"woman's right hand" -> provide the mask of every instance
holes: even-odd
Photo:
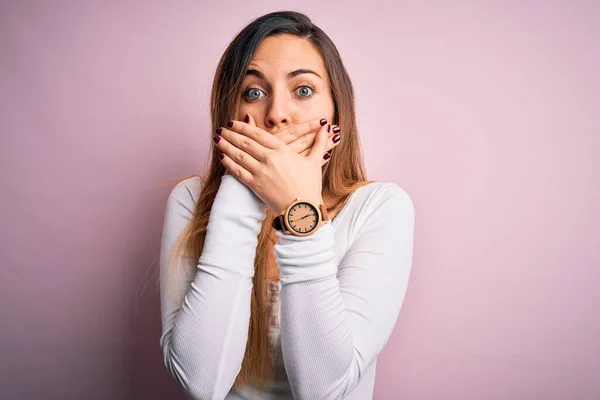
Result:
[[[314,143],[315,138],[318,131],[321,127],[320,118],[292,125],[283,129],[275,134],[273,135],[285,143],[294,151],[299,154],[307,156]],[[335,143],[332,138],[338,134],[339,134],[339,127],[336,125],[332,125],[328,136],[327,151],[333,149],[340,142]],[[249,124],[256,127],[255,121],[251,115],[249,115]],[[327,162],[324,158],[323,165]],[[333,132],[335,128],[337,132]]]
[[[302,155],[307,156],[314,143],[315,138],[321,126],[320,119],[316,119],[289,126],[273,135],[288,145],[295,152]],[[333,140],[335,136],[339,136],[339,126],[333,125],[328,133],[328,140],[326,148],[328,153],[331,154],[331,150],[338,145],[340,141],[334,142]],[[248,124],[256,127],[255,121],[250,114]],[[322,165],[326,164],[330,157],[325,157],[325,153],[322,161]],[[225,175],[230,173],[226,170]]]

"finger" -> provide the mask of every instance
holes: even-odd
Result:
[[[331,136],[327,139],[326,148],[327,152],[324,155],[324,159],[327,160],[331,157],[334,147],[338,146],[340,142],[341,138],[340,131],[341,133],[341,128],[337,125],[333,125],[330,130],[331,132]]]
[[[314,143],[314,140],[316,136],[318,131],[312,132],[301,137],[288,144],[288,147],[293,151],[299,154],[307,155]],[[336,134],[331,131],[328,124],[328,129],[329,129],[328,133],[329,139],[334,138],[332,137]]]
[[[334,148],[336,144],[331,140],[333,138],[331,137],[330,137],[327,142],[327,148],[326,148],[328,151]],[[310,152],[312,145],[311,145],[299,153],[297,153],[303,156],[307,156],[311,153]]]
[[[237,147],[228,141],[223,135],[226,133],[224,129],[221,135],[214,136],[214,140],[216,145],[221,152],[225,155],[231,159],[237,164],[245,169],[250,173],[255,174],[259,170],[261,163],[252,156],[243,150]]]
[[[332,153],[332,149],[325,153],[321,161],[321,166],[325,165],[331,159]],[[307,154],[301,154],[303,155],[307,155],[309,151],[308,150],[304,152]]]
[[[251,126],[255,127],[257,126],[255,121],[251,114],[246,114],[246,118],[245,122],[249,123]]]
[[[271,134],[257,127],[245,122],[232,120],[227,123],[227,129],[248,137],[261,145],[266,148],[271,149],[277,149],[281,146],[281,142],[278,140]]]
[[[321,165],[325,165],[330,159],[332,154],[332,150],[328,150],[324,155],[321,161]],[[309,151],[307,149],[306,153],[307,155]],[[301,154],[304,155],[306,154]]]
[[[341,137],[339,132],[340,132],[339,126],[335,125],[330,131],[329,137],[326,143],[326,150],[327,150],[325,154],[323,154],[325,160],[328,160],[331,155],[334,148],[339,145]],[[299,154],[307,157],[310,153],[310,149],[306,149]]]
[[[319,129],[327,124],[327,120],[324,118],[311,120],[298,124],[292,125],[272,135],[284,143],[288,144],[301,137],[311,132],[313,132]]]
[[[256,160],[261,162],[265,160],[266,157],[272,150],[265,147],[258,143],[253,139],[232,130],[224,128],[218,128],[216,131],[217,135],[227,140],[231,144],[251,156]],[[232,155],[231,157],[235,159]]]
[[[220,158],[221,162],[225,167],[227,171],[226,174],[228,173],[234,176],[243,183],[250,187],[254,183],[254,178],[252,174],[247,170],[238,164],[224,153],[220,153]]]
[[[327,150],[326,145],[327,147],[327,129],[324,125],[319,131],[315,139],[315,142],[309,153],[308,157],[312,159],[316,162],[318,160],[322,159],[323,155]]]

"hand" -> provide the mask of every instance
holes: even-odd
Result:
[[[289,126],[272,135],[278,138],[283,142],[289,145],[291,149],[301,155],[306,156],[308,155],[313,144],[318,131],[323,124],[321,123],[325,119],[315,119]],[[339,136],[340,128],[336,125],[328,127],[327,153],[330,155],[323,158],[322,165],[327,163],[331,154],[332,150],[339,142]],[[255,119],[247,113],[247,123],[256,128]],[[227,170],[225,173],[227,175],[231,173]],[[336,143],[334,139],[338,141]]]
[[[326,119],[315,119],[293,125],[281,130],[273,135],[289,146],[295,152],[304,156],[308,155],[316,137],[318,130],[327,123]],[[328,140],[326,150],[331,154],[331,149],[336,146],[337,143],[333,141],[333,137],[341,131],[336,125],[334,126],[328,127]],[[254,126],[256,125],[252,116],[248,114],[249,123]],[[328,161],[329,157],[323,159],[322,164],[323,165]]]
[[[291,146],[283,142],[280,138],[253,125],[239,121],[230,121],[227,128],[218,128],[215,140],[221,153],[221,161],[230,173],[235,176],[246,185],[275,212],[279,213],[298,197],[305,198],[318,204],[322,202],[321,192],[322,188],[321,166],[323,165],[323,158],[328,146],[327,129],[328,125],[321,126],[315,136],[314,143],[306,156],[299,154],[293,150]],[[310,131],[310,121],[302,130],[296,128],[296,133]]]

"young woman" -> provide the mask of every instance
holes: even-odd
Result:
[[[161,249],[160,269],[162,328],[160,342],[168,370],[192,399],[346,399],[363,400],[372,398],[377,356],[386,343],[395,325],[407,288],[412,261],[414,210],[410,196],[395,183],[366,181],[355,118],[353,87],[334,44],[307,16],[296,12],[275,12],[254,20],[235,37],[220,60],[212,88],[211,103],[214,146],[210,168],[206,177],[187,177],[177,184],[167,199]]]

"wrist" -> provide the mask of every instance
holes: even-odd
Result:
[[[308,197],[301,196],[292,198],[287,201],[281,203],[276,206],[270,208],[274,211],[275,215],[279,215],[285,211],[294,203],[299,199],[307,201],[313,204],[318,207],[320,204],[324,204],[323,200],[321,196],[315,197]]]

